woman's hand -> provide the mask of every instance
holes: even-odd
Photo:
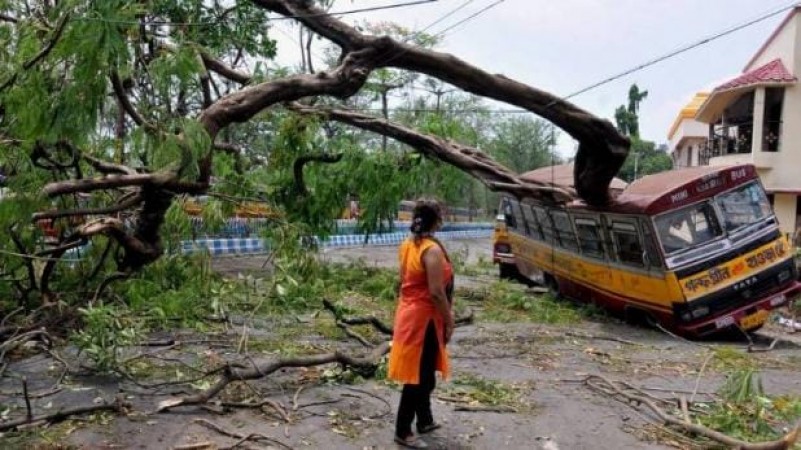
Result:
[[[452,337],[455,327],[455,321],[452,313],[448,313],[444,321],[444,332],[445,344],[449,343]]]

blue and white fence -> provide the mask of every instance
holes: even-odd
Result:
[[[256,254],[269,252],[269,243],[259,238],[224,238],[222,239],[200,239],[193,241],[182,241],[181,253],[188,254],[200,251],[205,251],[214,256]],[[364,235],[336,235],[323,239],[315,237],[314,240],[319,247],[325,248],[371,246],[384,246],[399,245],[409,234],[402,232],[378,234],[368,236],[366,240]],[[478,229],[480,230],[468,230],[437,232],[437,238],[443,240],[475,239],[488,237],[492,235],[492,230]]]
[[[194,235],[180,243],[179,251],[184,254],[190,254],[198,252],[208,252],[211,256],[263,254],[269,252],[269,241],[257,236],[261,235],[264,227],[268,226],[267,221],[263,219],[232,219],[214,235],[199,233],[203,228],[202,219],[193,218]],[[317,246],[322,248],[399,245],[408,235],[409,222],[394,222],[394,232],[367,235],[355,233],[356,221],[341,220],[336,224],[339,233],[325,238],[311,237]],[[449,223],[436,236],[442,240],[472,239],[490,237],[493,230],[493,223]],[[67,251],[66,258],[79,258],[88,250],[88,246]]]

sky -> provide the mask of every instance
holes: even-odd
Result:
[[[787,0],[505,0],[443,35],[438,50],[448,52],[490,72],[498,73],[560,96],[567,96],[588,86],[682,47],[793,4]],[[570,99],[574,103],[596,115],[612,120],[616,107],[627,102],[627,94],[632,82],[650,93],[640,106],[641,138],[666,143],[669,128],[679,111],[697,91],[709,90],[741,73],[745,65],[788,13],[782,13]],[[347,23],[392,21],[411,30],[420,30],[461,5],[468,3],[466,7],[426,31],[435,34],[499,0],[438,0],[414,6],[342,16]],[[298,62],[297,44],[290,39],[298,33],[282,23],[274,35],[278,42],[278,63],[292,65]],[[409,0],[336,0],[331,12],[399,3]],[[575,151],[575,143],[563,134],[557,152],[569,158]],[[322,46],[313,53],[322,55]]]

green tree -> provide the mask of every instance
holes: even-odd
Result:
[[[622,105],[617,108],[614,115],[617,125],[619,131],[625,135],[635,138],[640,138],[639,125],[639,109],[640,103],[648,96],[648,91],[641,91],[636,84],[632,84],[629,90],[628,97],[628,106]]]
[[[489,152],[497,159],[515,172],[522,173],[557,162],[553,159],[552,150],[558,135],[554,130],[553,126],[542,120],[526,116],[522,117],[504,117],[493,124],[493,137],[489,144]]]
[[[631,151],[619,173],[618,177],[628,182],[631,182],[643,176],[672,169],[672,159],[663,151],[657,148],[654,142],[637,139],[633,139]]]

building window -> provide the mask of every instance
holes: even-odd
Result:
[[[687,148],[687,154],[686,167],[688,167],[692,166],[692,153],[693,149],[692,145],[689,145]]]
[[[777,152],[780,148],[780,139],[782,128],[782,113],[784,94],[784,88],[766,88],[765,95],[763,134],[762,151],[769,152]]]

